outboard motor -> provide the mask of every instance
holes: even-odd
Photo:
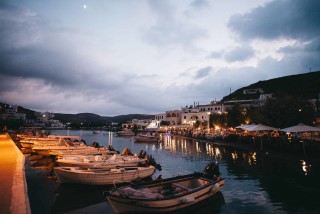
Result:
[[[161,171],[162,170],[162,166],[156,162],[154,158],[153,159],[152,155],[148,156],[147,154],[145,158],[145,159],[147,163],[148,164],[154,166],[157,170]]]
[[[109,151],[113,151],[117,153],[118,154],[119,154],[121,153],[117,150],[111,145],[109,145],[108,148]]]
[[[214,179],[218,179],[220,177],[221,173],[220,173],[218,164],[214,163],[216,162],[212,162],[208,164],[207,164],[204,170],[204,175],[209,178]]]
[[[114,147],[112,145],[108,145],[108,150],[111,151],[116,151]]]
[[[92,145],[92,147],[96,148],[100,148],[100,144],[97,142],[93,142]]]
[[[141,150],[138,156],[138,158],[140,158],[144,159],[146,155],[146,151],[142,150]]]
[[[121,155],[125,155],[125,156],[129,155],[132,156],[133,155],[130,149],[126,147],[126,149],[125,147],[121,153]]]

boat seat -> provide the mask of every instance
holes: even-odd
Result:
[[[173,183],[171,184],[175,187],[178,187],[185,190],[191,191],[192,189],[183,185],[182,185],[178,183]]]

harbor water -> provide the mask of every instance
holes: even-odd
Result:
[[[225,182],[224,188],[218,194],[192,209],[188,209],[185,213],[232,213],[320,213],[320,206],[318,197],[320,192],[319,160],[304,159],[278,154],[268,151],[256,151],[252,149],[247,150],[232,144],[228,145],[217,142],[206,142],[163,134],[160,143],[135,143],[133,137],[118,137],[114,133],[104,132],[94,135],[92,131],[74,130],[53,130],[50,134],[63,135],[78,135],[89,144],[96,142],[105,147],[111,144],[117,150],[121,152],[124,148],[129,148],[134,154],[144,150],[150,155],[162,166],[162,170],[155,173],[152,178],[156,178],[160,175],[164,178],[192,173],[196,171],[202,171],[207,164],[213,161],[218,163]],[[27,168],[27,178],[28,190],[32,213],[112,213],[112,209],[103,196],[103,191],[113,188],[105,186],[93,186],[65,184],[61,185],[53,177],[48,177],[43,171]]]

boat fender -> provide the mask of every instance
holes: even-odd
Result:
[[[220,186],[220,185],[221,184],[217,183],[211,187],[211,192],[214,193],[218,191]]]
[[[190,203],[195,201],[195,198],[191,197],[185,197],[187,198],[182,198],[181,201],[183,203]]]

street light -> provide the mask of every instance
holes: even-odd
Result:
[[[207,112],[208,116],[208,129],[207,127],[208,131],[208,134],[210,134],[210,116],[211,112]]]

